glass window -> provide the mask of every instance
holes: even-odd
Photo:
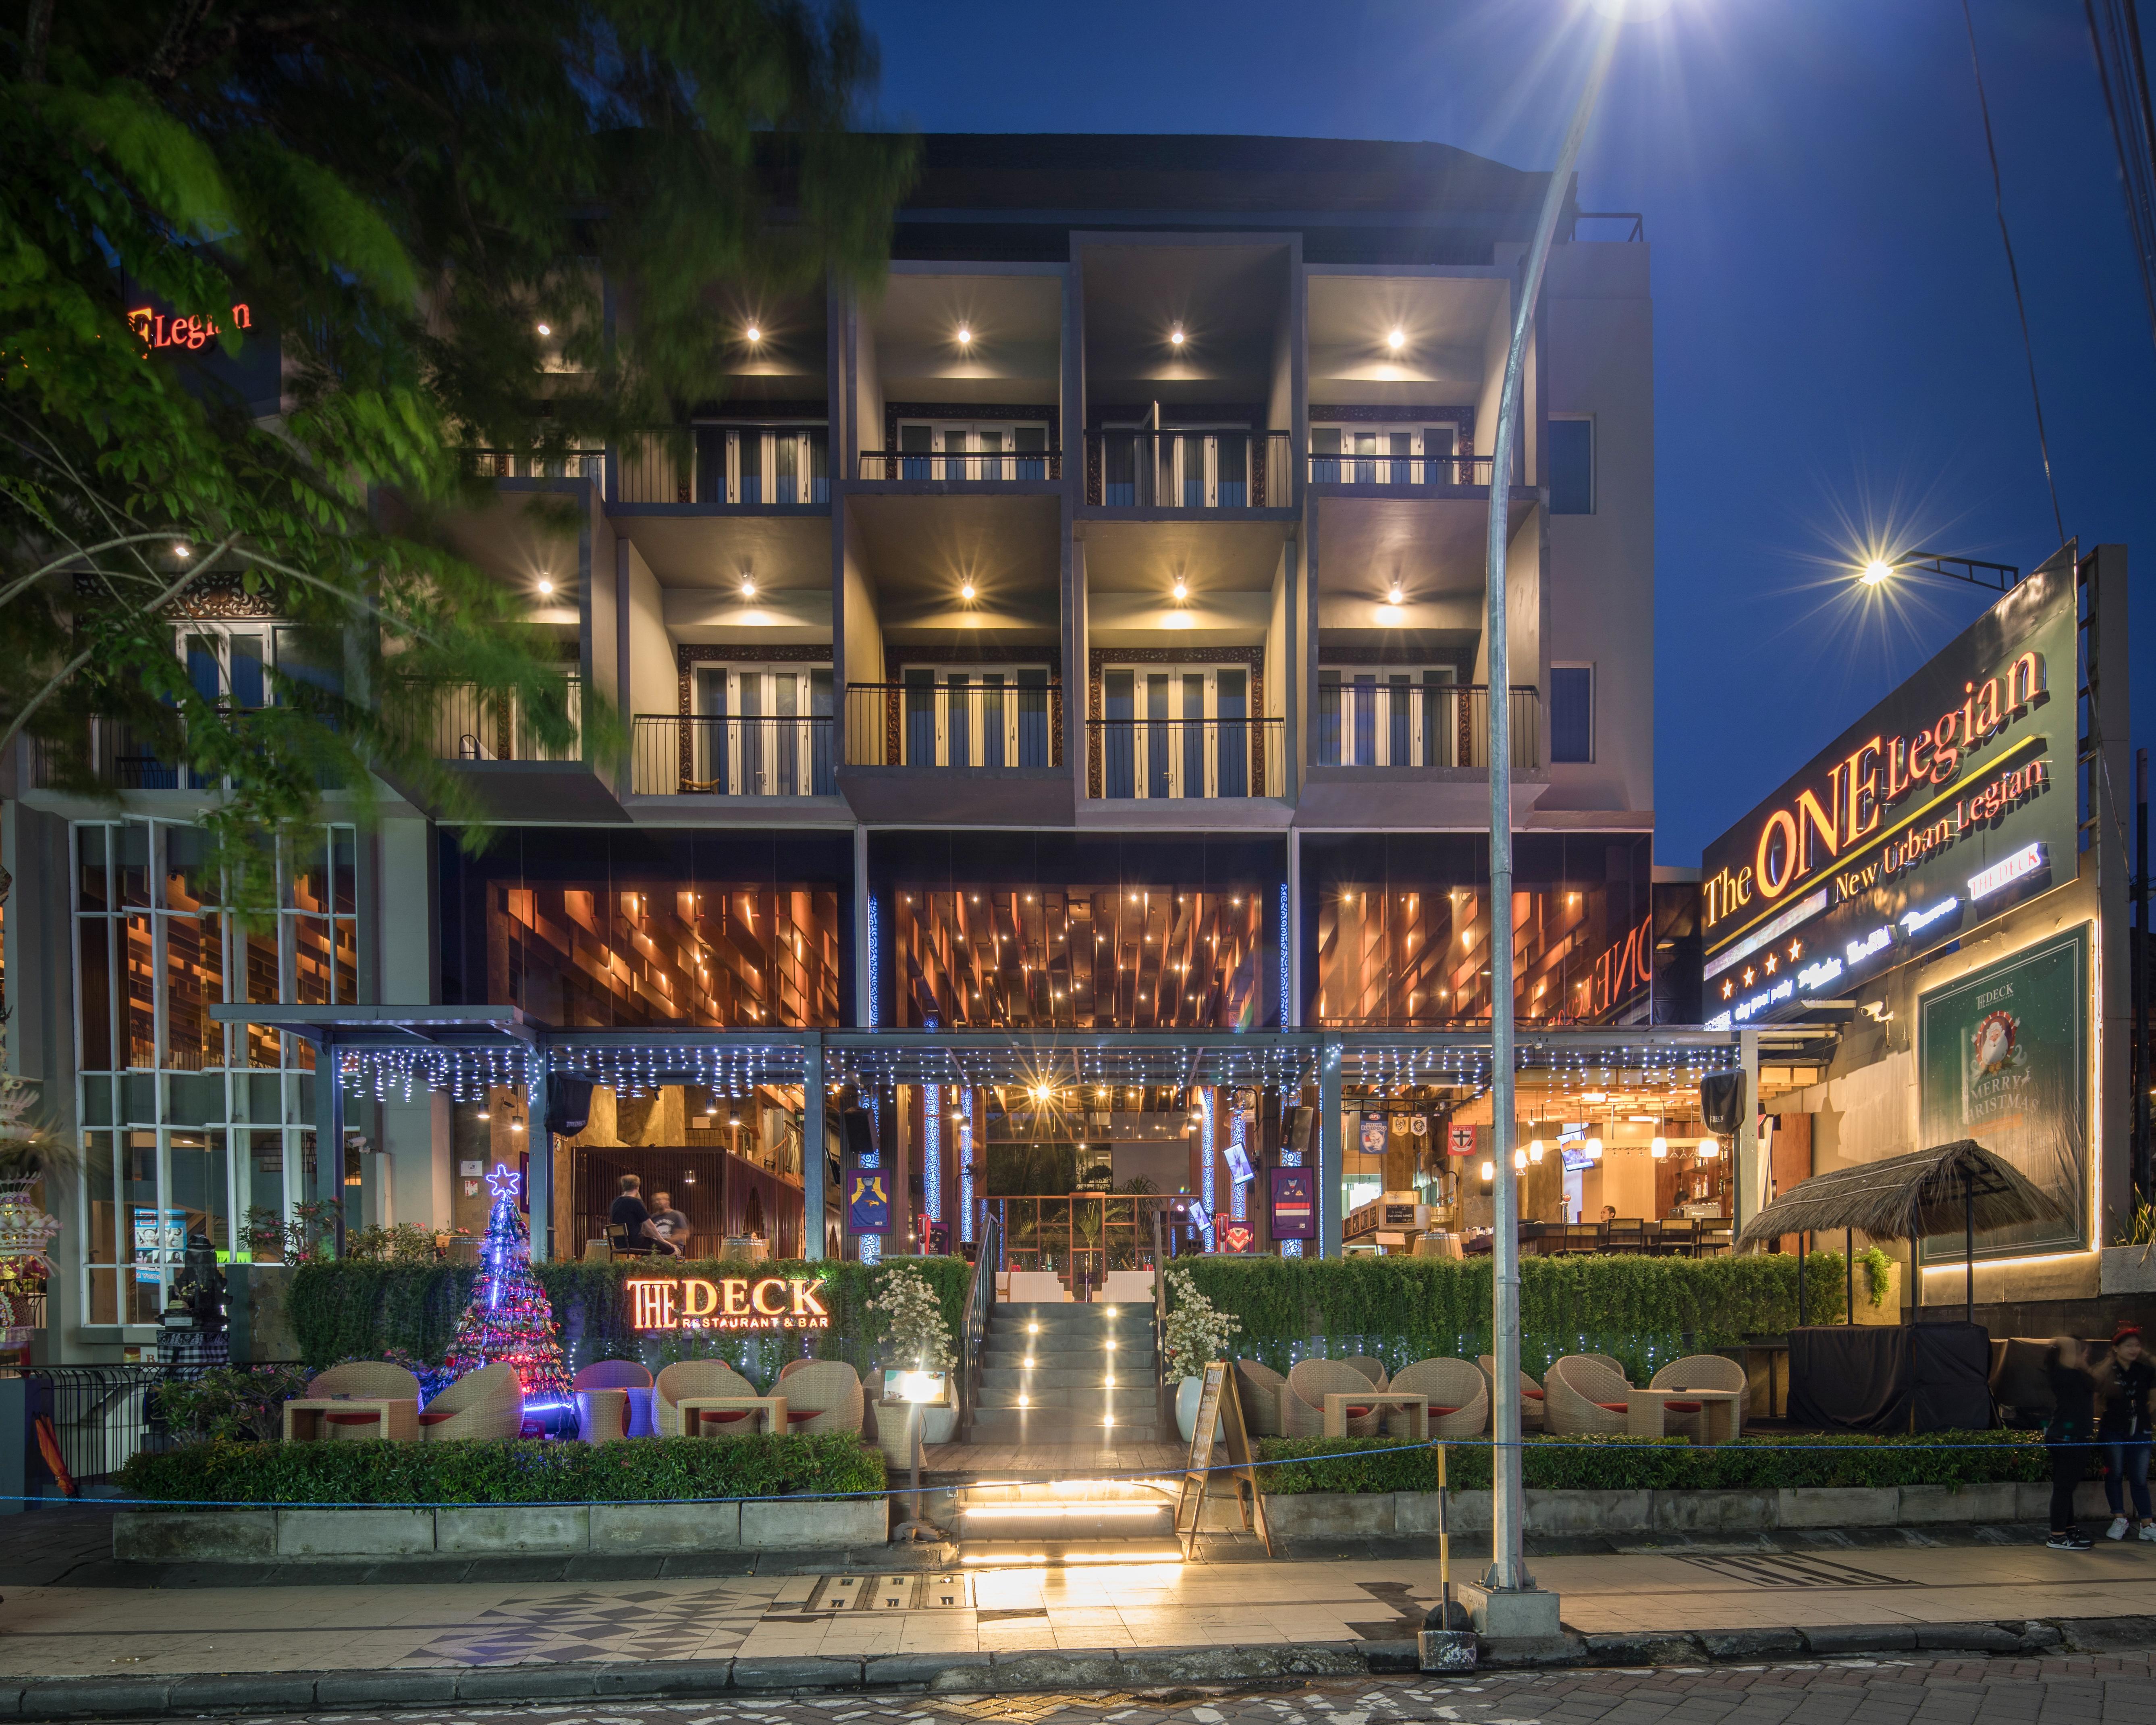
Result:
[[[1551,512],[1554,514],[1584,515],[1596,512],[1594,421],[1588,418],[1553,419],[1547,423],[1549,439],[1549,489]]]
[[[1550,674],[1549,728],[1549,759],[1554,763],[1584,763],[1594,761],[1594,671],[1592,666],[1553,666]]]

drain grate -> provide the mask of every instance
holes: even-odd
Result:
[[[1707,1554],[1677,1554],[1679,1560],[1721,1577],[1762,1589],[1800,1589],[1887,1586],[1917,1587],[1923,1584],[1909,1579],[1866,1570],[1830,1558],[1807,1553],[1727,1553]]]
[[[971,1576],[963,1574],[932,1573],[891,1574],[844,1574],[818,1578],[805,1597],[789,1597],[796,1589],[785,1588],[767,1612],[767,1617],[795,1620],[850,1611],[915,1610],[928,1611],[963,1609],[973,1604]]]

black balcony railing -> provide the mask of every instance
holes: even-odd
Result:
[[[215,783],[183,765],[162,757],[150,737],[124,721],[99,717],[90,720],[90,759],[97,783],[121,791],[215,789]],[[56,789],[59,777],[57,752],[41,740],[34,747],[33,782],[37,789]]]
[[[566,743],[552,747],[541,742],[529,714],[513,695],[486,691],[470,684],[439,685],[427,739],[436,759],[471,761],[575,761],[582,758],[582,676],[572,675],[563,677],[567,712],[576,730]]]
[[[1290,507],[1291,501],[1290,433],[1279,431],[1204,429],[1182,430],[1106,430],[1086,434],[1086,502],[1101,506],[1200,511]]]
[[[544,456],[518,451],[482,449],[469,452],[473,472],[489,478],[525,480],[585,479],[598,486],[602,497],[605,496],[606,465],[603,450],[574,450]]]
[[[1319,766],[1486,768],[1488,762],[1489,691],[1486,685],[1422,682],[1383,671],[1366,675],[1344,671],[1336,679],[1322,673],[1317,692],[1312,743],[1313,764]],[[1515,769],[1535,769],[1540,763],[1538,691],[1532,685],[1516,685],[1510,693],[1511,763]]]
[[[947,452],[870,450],[860,453],[858,476],[863,481],[921,481],[983,484],[1008,484],[1060,480],[1063,458],[1059,449]]]
[[[763,798],[835,795],[832,716],[827,713],[797,716],[636,715],[634,721],[632,793],[641,795],[701,794]]]
[[[1493,462],[1492,457],[1445,454],[1423,456],[1312,450],[1308,458],[1307,478],[1312,485],[1383,485],[1402,490],[1440,490],[1490,485]]]
[[[1283,775],[1285,719],[1276,717],[1215,719],[1110,719],[1089,721],[1088,795],[1103,799],[1229,798],[1284,795]]]
[[[829,431],[825,424],[744,423],[698,424],[684,434],[652,434],[627,437],[616,448],[614,501],[627,505],[656,504],[793,506],[828,505],[829,499]]]
[[[887,683],[849,683],[846,692],[846,760],[849,765],[964,768],[1049,768],[1064,763],[1062,695],[1060,684],[1024,673],[973,672]]]

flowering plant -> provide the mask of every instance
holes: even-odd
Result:
[[[1170,1271],[1165,1278],[1175,1298],[1165,1324],[1164,1348],[1166,1368],[1171,1379],[1202,1374],[1207,1364],[1222,1356],[1230,1337],[1243,1327],[1238,1318],[1219,1309],[1199,1290],[1186,1271]]]
[[[869,1308],[884,1316],[886,1368],[925,1371],[948,1371],[957,1362],[937,1295],[925,1279],[913,1271],[901,1269],[888,1274],[877,1294],[868,1301]]]

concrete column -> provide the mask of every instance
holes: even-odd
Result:
[[[311,1201],[328,1204],[332,1221],[331,1241],[336,1255],[342,1255],[345,1231],[343,1171],[344,1161],[345,1100],[336,1070],[338,1054],[333,1033],[326,1033],[316,1047],[314,1095],[316,1149],[314,1180],[307,1196]]]
[[[554,1137],[547,1116],[547,1056],[544,1050],[535,1051],[528,1065],[525,1096],[527,1172],[526,1197],[531,1262],[543,1262],[552,1257],[553,1155]]]
[[[1732,1240],[1763,1207],[1765,1184],[1757,1124],[1758,1095],[1758,1033],[1748,1029],[1739,1033],[1740,1065],[1743,1075],[1744,1096],[1736,1143],[1737,1180],[1733,1207]]]
[[[1318,1209],[1318,1254],[1322,1257],[1337,1258],[1342,1254],[1342,1183],[1344,1177],[1344,1147],[1342,1132],[1342,1045],[1329,1041],[1322,1047],[1319,1063],[1319,1169],[1315,1186]]]
[[[824,1256],[825,1170],[828,1151],[824,1117],[826,1101],[824,1049],[820,1036],[810,1036],[803,1047],[803,1257],[818,1260]]]

